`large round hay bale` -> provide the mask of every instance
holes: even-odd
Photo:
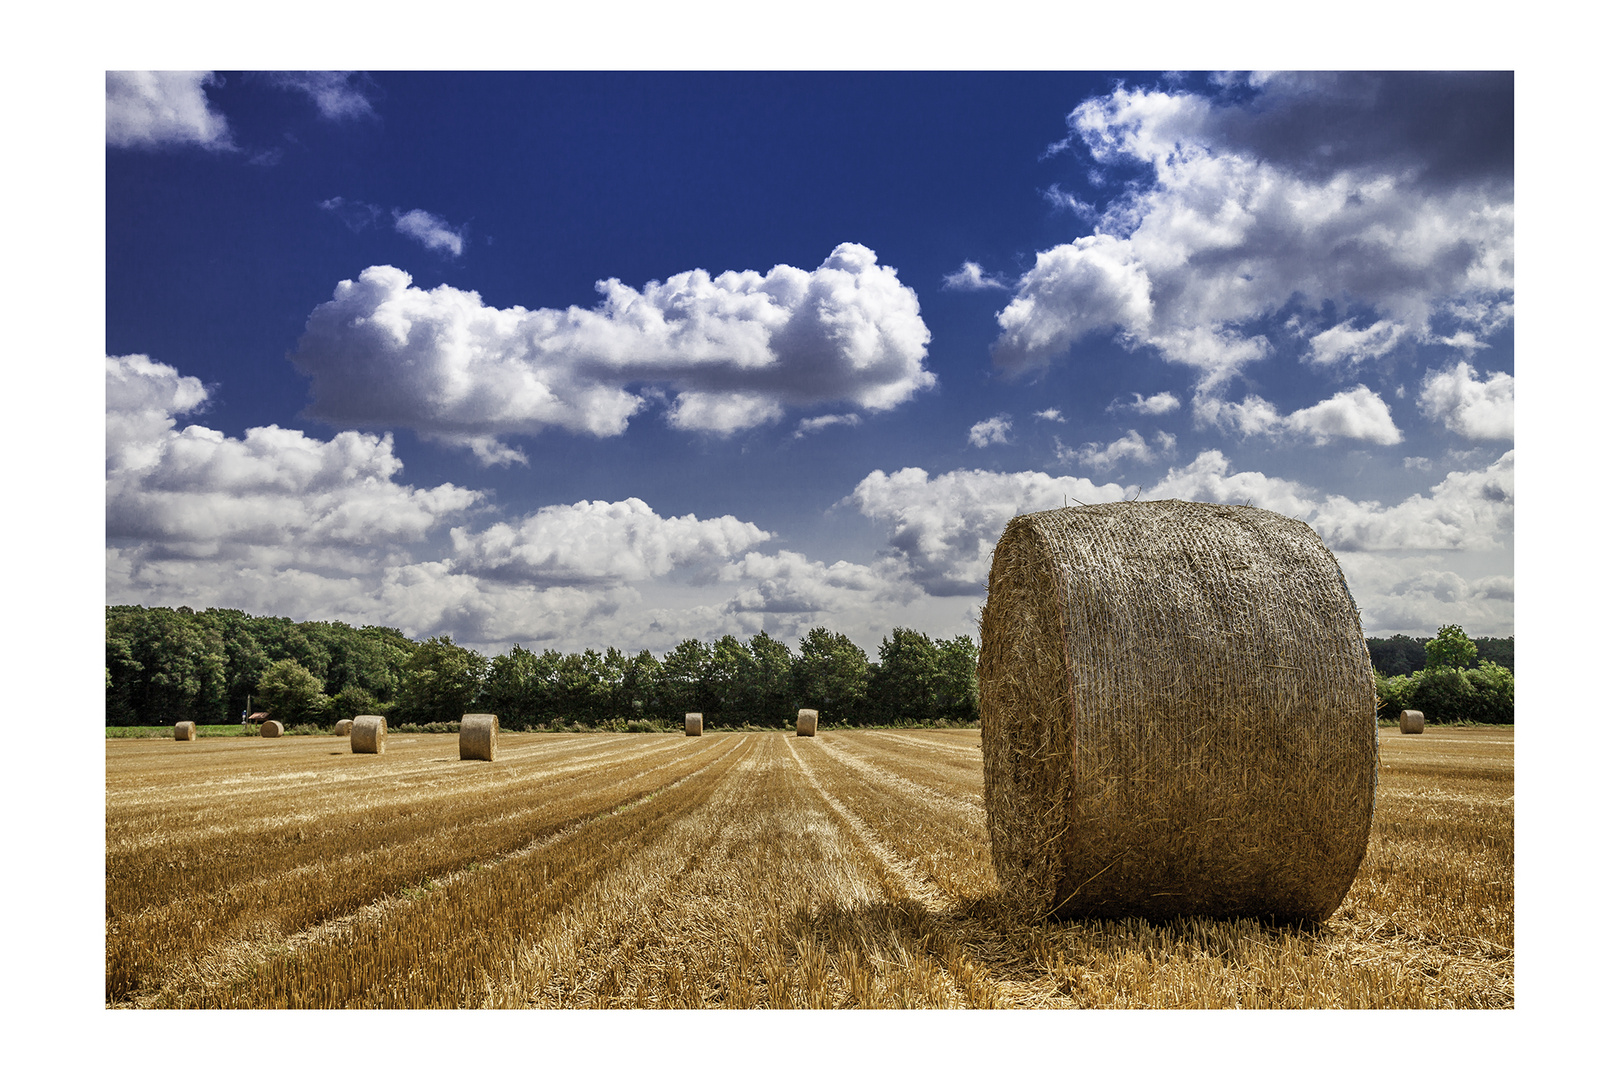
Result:
[[[345,736],[350,734],[353,726],[353,719],[341,719],[336,722],[334,729],[334,735],[339,736]]]
[[[281,722],[273,720],[266,720],[261,725],[259,731],[260,736],[266,738],[280,738],[284,733],[284,728]]]
[[[818,711],[811,709],[800,709],[797,714],[796,731],[796,736],[814,737],[817,731],[818,717]]]
[[[181,721],[174,724],[174,737],[176,741],[186,742],[195,741],[197,737],[196,724],[192,721]]]
[[[1403,710],[1399,717],[1399,729],[1402,734],[1420,734],[1424,732],[1425,717],[1421,711],[1413,710]]]
[[[1372,668],[1355,606],[1336,561],[1310,526],[1263,509],[1169,501],[1072,507],[1013,518],[995,549],[982,621],[978,669],[986,806],[994,866],[1006,892],[1034,913],[1092,917],[1267,916],[1284,920],[1325,919],[1343,900],[1366,852],[1377,776],[1376,700]]]
[[[703,729],[703,714],[694,712],[685,713],[685,735],[690,736],[701,736]]]
[[[363,753],[383,754],[385,750],[386,734],[386,719],[382,716],[367,715],[355,717],[350,730],[351,752],[356,754]]]
[[[495,761],[498,731],[498,716],[491,714],[465,714],[461,719],[459,730],[459,755],[461,760],[472,760]]]

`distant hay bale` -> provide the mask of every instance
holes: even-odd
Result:
[[[987,816],[995,868],[1005,891],[1033,913],[1091,917],[1266,916],[1289,921],[1325,919],[1342,902],[1366,853],[1377,777],[1376,688],[1359,616],[1336,561],[1310,526],[1268,511],[1170,500],[1073,507],[1030,514],[1011,520],[995,549],[982,616],[978,675]]]
[[[358,754],[364,753],[381,754],[385,753],[386,731],[386,719],[382,716],[369,715],[355,717],[350,728],[351,752]]]
[[[284,728],[281,722],[273,720],[266,720],[261,725],[259,731],[260,736],[266,738],[280,738],[284,733]]]
[[[491,714],[465,714],[461,719],[459,730],[459,755],[461,760],[472,760],[495,761],[498,731],[498,716]]]
[[[354,722],[353,719],[341,719],[336,722],[334,729],[334,735],[339,736],[345,736],[350,734]]]
[[[685,713],[685,735],[690,736],[701,736],[703,729],[703,714],[695,712]]]
[[[814,737],[816,733],[818,722],[818,711],[811,709],[802,709],[798,711],[796,726],[796,736]]]
[[[181,721],[174,724],[174,737],[176,741],[186,742],[195,741],[197,737],[196,724],[192,721]]]
[[[1399,717],[1399,729],[1402,734],[1420,734],[1424,732],[1425,717],[1421,711],[1413,710],[1403,710]]]

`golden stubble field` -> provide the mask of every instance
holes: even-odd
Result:
[[[1514,752],[1512,729],[1433,729],[1418,737],[1382,730],[1378,805],[1368,854],[1345,904],[1320,927],[1279,927],[1253,921],[1079,922],[1028,925],[1000,904],[984,820],[978,731],[825,731],[820,734],[576,735],[503,733],[497,762],[457,761],[456,735],[392,735],[384,756],[350,755],[346,738],[106,741],[106,1002],[110,1007],[337,1008],[1511,1008],[1514,1003]]]

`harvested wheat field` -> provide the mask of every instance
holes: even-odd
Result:
[[[456,735],[391,735],[386,756],[356,755],[329,739],[109,740],[106,745],[106,1003],[113,1008],[1508,1008],[1514,1005],[1513,731],[1432,728],[1419,740],[1383,728],[1377,804],[1367,855],[1343,904],[1324,924],[1296,927],[1204,918],[1026,923],[1000,897],[983,810],[983,764],[977,730],[819,731],[813,740],[789,732],[614,735],[503,733],[497,761],[460,761]]]

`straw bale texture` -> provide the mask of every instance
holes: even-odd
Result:
[[[796,736],[815,737],[818,721],[818,710],[802,709],[798,711],[796,726]]]
[[[267,720],[261,724],[259,731],[261,737],[268,738],[278,738],[282,736],[284,732],[284,728],[281,722],[273,720]]]
[[[386,720],[384,716],[367,715],[355,717],[350,731],[351,753],[370,753],[381,754],[385,753],[386,733]]]
[[[1064,508],[1013,518],[995,549],[981,625],[979,682],[986,807],[994,865],[1005,891],[1035,913],[1080,917],[1268,916],[1285,920],[1324,919],[1341,903],[1365,855],[1378,776],[1374,678],[1356,607],[1334,558],[1309,526],[1266,510],[1170,500]]]
[[[337,736],[345,736],[350,734],[353,724],[353,719],[341,719],[335,723],[334,734]]]
[[[195,721],[182,721],[176,723],[174,727],[174,740],[184,742],[195,741],[197,737]]]
[[[685,714],[685,734],[688,736],[701,736],[703,729],[703,717],[701,713],[690,712]]]
[[[1420,734],[1424,732],[1425,717],[1421,711],[1413,710],[1403,710],[1399,717],[1399,729],[1402,734]]]
[[[459,724],[459,755],[461,760],[472,760],[495,761],[498,731],[498,716],[491,714],[464,714]]]

